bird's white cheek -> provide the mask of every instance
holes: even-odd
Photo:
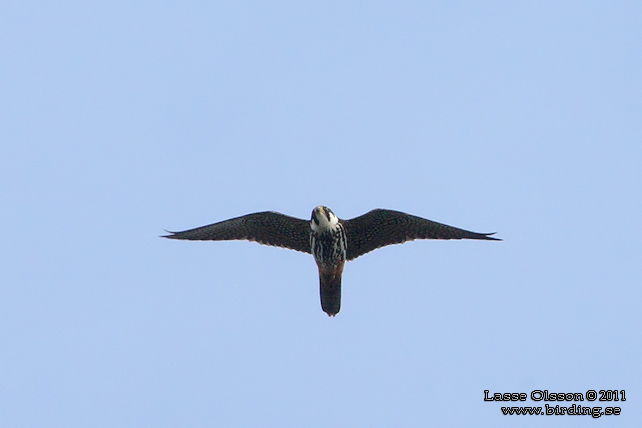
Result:
[[[334,227],[335,226],[339,223],[339,220],[337,216],[332,213],[330,213],[330,226]]]

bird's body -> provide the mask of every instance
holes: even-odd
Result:
[[[206,226],[179,232],[174,232],[164,237],[172,239],[201,240],[251,240],[262,244],[282,247],[312,254],[318,266],[320,282],[320,292],[322,309],[330,316],[336,315],[340,310],[341,296],[341,278],[345,263],[373,250],[388,245],[396,244],[416,239],[461,239],[500,240],[485,234],[472,232],[393,210],[376,209],[350,220],[340,220],[328,207],[318,206],[313,210],[310,222],[274,212],[262,212],[250,214]]]
[[[310,223],[310,239],[311,251],[318,266],[320,282],[320,294],[322,309],[332,317],[340,311],[341,293],[341,280],[344,266],[347,256],[347,238],[345,228],[333,212],[325,207],[319,206],[313,211]]]

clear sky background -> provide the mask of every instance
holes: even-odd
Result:
[[[63,4],[23,1],[0,5],[0,220],[0,425],[4,427],[232,427],[619,426],[638,427],[642,421],[641,318],[642,243],[642,5],[638,2],[477,2],[379,1],[67,2]],[[395,209],[478,232],[495,232],[505,241],[420,241],[383,248],[345,265],[342,312],[330,319],[320,310],[317,269],[310,255],[244,242],[180,242],[157,238],[165,231],[191,228],[256,211],[271,210],[308,219],[314,206],[327,205],[341,218],[351,218],[377,207]],[[621,416],[502,416],[499,403],[483,402],[484,389],[496,392],[626,390],[627,402],[575,404],[622,407]],[[526,401],[521,405],[574,404]]]

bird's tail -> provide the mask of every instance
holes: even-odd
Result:
[[[322,309],[330,316],[335,316],[340,311],[341,299],[341,282],[343,267],[343,262],[341,264],[335,267],[328,268],[322,267],[319,268],[320,284],[320,296]]]

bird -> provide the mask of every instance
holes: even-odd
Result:
[[[502,241],[492,236],[496,233],[476,233],[398,211],[386,209],[374,209],[360,216],[347,220],[340,219],[328,207],[320,205],[313,209],[310,221],[293,217],[272,211],[258,212],[187,230],[175,232],[167,231],[169,235],[161,236],[168,239],[210,241],[241,240],[254,241],[265,245],[281,247],[313,255],[318,268],[321,305],[323,311],[332,317],[339,313],[341,305],[341,280],[345,263],[381,247],[418,239],[468,239]]]

